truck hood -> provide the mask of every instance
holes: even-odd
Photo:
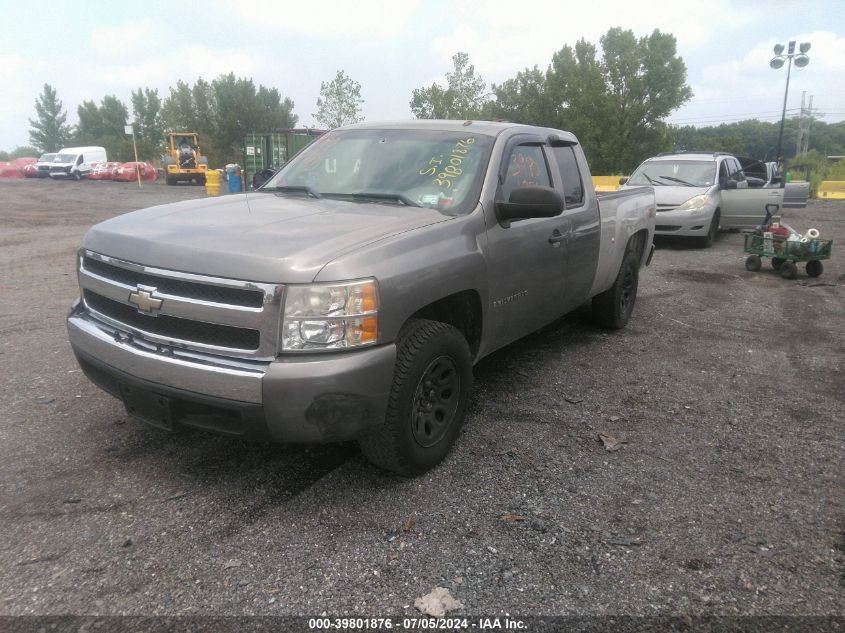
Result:
[[[141,264],[185,272],[271,283],[306,283],[312,281],[323,266],[337,257],[384,238],[450,219],[433,209],[376,203],[364,203],[299,197],[291,194],[248,193],[169,204],[140,210],[113,218],[92,227],[83,240],[83,247],[107,255]]]

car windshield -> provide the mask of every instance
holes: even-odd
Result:
[[[428,207],[453,215],[470,212],[476,205],[493,141],[492,137],[470,133],[409,129],[392,130],[353,129],[328,132],[293,159],[258,191],[365,202]]]
[[[49,153],[47,154],[43,154],[40,158],[38,162],[49,162],[53,161],[53,160],[56,155],[57,154]]]
[[[641,164],[628,180],[628,184],[635,185],[664,186],[682,186],[707,187],[714,184],[716,175],[716,161],[676,160],[662,160],[650,160]]]
[[[77,155],[73,154],[57,154],[52,162],[61,163],[70,163],[75,162]]]

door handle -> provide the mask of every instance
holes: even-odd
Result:
[[[559,230],[555,229],[552,234],[548,239],[549,244],[557,244],[564,241],[565,237]]]

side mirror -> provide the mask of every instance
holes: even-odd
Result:
[[[518,187],[512,191],[508,202],[500,201],[496,203],[496,217],[502,223],[507,225],[513,220],[558,216],[564,209],[564,202],[562,196],[553,188],[538,186]]]
[[[628,177],[620,177],[619,180],[619,185],[625,185],[629,179]]]
[[[737,189],[737,182],[734,180],[729,180],[725,183],[724,188],[729,190],[733,189]]]

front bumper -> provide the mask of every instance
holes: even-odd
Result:
[[[129,388],[170,399],[173,424],[201,428],[229,435],[280,442],[316,443],[356,439],[376,429],[383,423],[392,381],[396,350],[393,344],[349,352],[325,354],[293,355],[268,362],[242,361],[204,354],[191,353],[142,341],[98,321],[77,306],[70,313],[67,324],[70,343],[82,369],[95,384],[116,397],[122,397],[122,389]]]
[[[699,210],[691,211],[660,211],[656,213],[655,224],[655,235],[694,237],[705,236],[708,232],[716,207],[705,207]]]

